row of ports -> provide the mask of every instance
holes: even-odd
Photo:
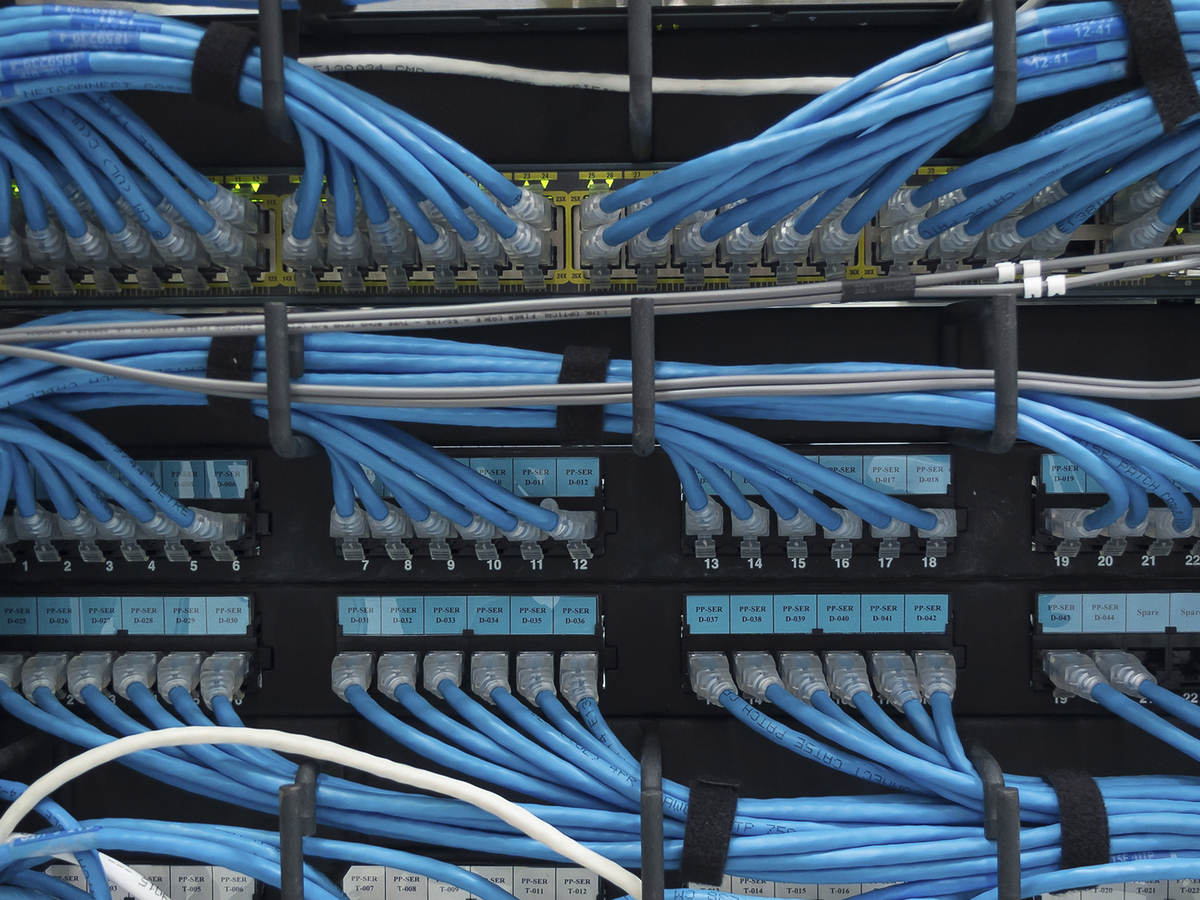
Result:
[[[1084,549],[1096,549],[1101,555],[1118,557],[1132,551],[1143,553],[1151,558],[1168,556],[1182,546],[1191,557],[1200,554],[1200,509],[1194,508],[1175,510],[1164,508],[1150,508],[1142,521],[1132,525],[1123,517],[1102,528],[1088,527],[1088,518],[1097,510],[1077,508],[1053,508],[1045,510],[1044,528],[1054,540],[1053,552],[1056,556],[1069,559],[1078,556]]]

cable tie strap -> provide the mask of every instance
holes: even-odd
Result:
[[[680,876],[683,883],[719,885],[723,878],[737,808],[739,783],[710,778],[700,778],[691,782],[680,870]]]
[[[997,274],[997,283],[1010,283],[1015,281],[1017,276],[1017,265],[1012,262],[1000,262],[996,264]]]
[[[227,108],[241,105],[239,88],[242,72],[246,59],[257,42],[255,33],[245,28],[224,22],[216,22],[208,26],[196,48],[191,77],[191,93],[200,100]]]
[[[559,405],[556,414],[556,426],[560,443],[565,446],[597,445],[602,442],[604,427],[604,409],[603,405],[571,406]],[[569,346],[564,349],[558,380],[558,384],[604,383],[607,379],[610,351],[607,347]]]
[[[1046,285],[1046,297],[1064,296],[1067,292],[1067,276],[1064,274],[1055,274],[1046,277],[1045,281]]]
[[[227,336],[216,336],[211,339],[206,364],[206,377],[210,379],[233,380],[248,382],[252,380],[254,355],[257,339],[255,335],[231,335]],[[240,417],[249,413],[249,402],[243,399],[208,395],[208,407],[222,414]]]
[[[1025,299],[1036,299],[1043,297],[1044,282],[1040,276],[1026,276],[1024,279],[1024,295]]]
[[[847,280],[841,282],[842,302],[873,301],[895,299],[910,299],[914,294],[916,283],[915,275],[903,274],[882,277]]]
[[[1111,852],[1107,810],[1095,779],[1082,770],[1064,769],[1046,772],[1043,776],[1055,792],[1058,802],[1061,837],[1061,870],[1109,864]]]
[[[1200,111],[1200,97],[1178,28],[1171,0],[1117,0],[1124,18],[1130,46],[1130,69],[1145,86],[1167,133],[1175,131],[1181,123]]]

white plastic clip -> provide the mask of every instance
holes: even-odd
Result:
[[[1039,276],[1028,276],[1024,278],[1024,297],[1027,299],[1034,299],[1043,297],[1044,280]]]
[[[998,283],[1009,283],[1016,281],[1017,269],[1017,265],[1012,262],[999,262],[996,265]]]
[[[1064,274],[1054,274],[1046,277],[1045,281],[1046,285],[1046,297],[1064,296],[1067,292],[1067,276]]]
[[[1022,274],[1026,279],[1033,278],[1042,278],[1042,262],[1038,259],[1027,259],[1020,262]]]

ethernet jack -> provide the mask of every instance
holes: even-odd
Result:
[[[389,210],[388,219],[378,223],[368,221],[367,225],[372,257],[384,268],[388,289],[391,293],[404,293],[410,289],[406,266],[414,264],[416,260],[415,244],[408,226],[394,210]]]
[[[708,496],[704,507],[694,510],[685,500],[684,505],[684,527],[685,535],[695,537],[694,546],[695,556],[699,559],[709,559],[717,556],[715,537],[723,533],[724,525],[724,509],[714,497]]]
[[[1191,508],[1191,525],[1183,529],[1177,529],[1173,513],[1169,508],[1151,508],[1147,515],[1147,534],[1152,540],[1147,552],[1151,557],[1166,556],[1173,551],[1176,540],[1200,537],[1200,510]],[[1193,553],[1200,548],[1199,540],[1193,548]]]
[[[715,262],[715,252],[720,240],[710,240],[704,237],[702,232],[707,222],[715,216],[712,210],[704,210],[689,215],[675,228],[674,248],[684,280],[685,287],[694,288],[703,286],[705,266]]]
[[[331,661],[331,686],[334,693],[339,699],[346,701],[346,690],[356,686],[365,691],[369,690],[371,684],[374,665],[374,654],[367,651],[339,652]]]
[[[117,541],[122,558],[128,562],[146,562],[150,557],[138,541],[139,533],[139,525],[130,513],[122,509],[110,507],[111,517],[105,522],[97,521],[97,533],[101,539]]]
[[[1111,218],[1114,223],[1121,224],[1129,222],[1150,211],[1156,209],[1168,195],[1169,191],[1161,186],[1156,175],[1151,175],[1121,189],[1113,196],[1111,204]]]
[[[1087,527],[1086,520],[1094,510],[1073,508],[1054,508],[1046,511],[1046,529],[1058,542],[1054,549],[1054,556],[1072,558],[1078,555],[1082,547],[1082,540],[1091,540],[1100,536],[1101,530]]]
[[[611,269],[617,265],[622,248],[620,244],[613,245],[604,240],[604,227],[595,227],[582,229],[580,233],[579,254],[580,264],[590,270],[589,283],[591,290],[607,290],[611,285]]]
[[[548,538],[548,534],[542,529],[524,520],[518,520],[514,528],[501,531],[502,536],[511,542],[519,544],[521,558],[526,561],[539,561],[544,559],[544,551],[540,543]]]
[[[24,660],[21,670],[21,687],[24,697],[33,702],[35,693],[39,688],[47,688],[55,697],[61,692],[66,683],[69,654],[57,653],[38,653]]]
[[[767,690],[772,686],[783,686],[783,681],[776,667],[775,660],[769,652],[761,651],[736,651],[733,658],[735,679],[740,691],[755,703],[765,702]]]
[[[658,268],[669,263],[673,232],[669,231],[657,238],[652,238],[647,231],[643,230],[629,239],[626,245],[626,257],[629,265],[635,268],[637,276],[637,285],[639,290],[650,290],[656,288]],[[631,213],[650,205],[651,201],[647,198],[630,206]]]
[[[548,231],[552,227],[553,205],[548,197],[524,187],[518,199],[514,204],[505,207],[506,212],[515,219],[541,231]]]
[[[720,246],[722,257],[729,263],[729,283],[731,287],[744,287],[749,285],[751,266],[761,264],[767,233],[758,234],[753,231],[748,223],[744,223],[721,237]]]
[[[937,651],[921,650],[914,654],[917,677],[923,699],[928,702],[934,693],[945,693],[951,700],[955,697],[957,680],[957,663],[953,654],[947,651]]]
[[[794,284],[798,275],[797,267],[805,263],[814,236],[812,231],[802,232],[797,229],[796,221],[811,204],[811,200],[791,212],[769,230],[765,247],[766,262],[776,264],[776,283],[781,284]]]
[[[461,251],[456,239],[452,238],[445,224],[435,221],[431,223],[435,233],[433,240],[428,242],[418,237],[418,254],[422,265],[434,269],[434,287],[439,291],[449,291],[454,288],[457,270],[462,266]]]
[[[422,683],[425,691],[440,698],[444,697],[440,686],[447,680],[456,687],[461,687],[463,675],[463,664],[464,654],[460,651],[433,651],[425,654],[422,663]]]
[[[982,234],[969,234],[966,230],[966,223],[958,223],[942,232],[937,239],[936,255],[939,261],[939,268],[956,269],[963,265],[964,260],[972,256],[982,240]],[[931,250],[930,255],[935,255]]]
[[[66,673],[68,693],[75,702],[80,703],[84,702],[82,694],[85,688],[91,687],[102,693],[107,690],[112,681],[114,654],[108,651],[87,651],[76,654],[68,661]]]
[[[518,693],[532,705],[537,706],[537,697],[545,690],[555,695],[554,666],[554,654],[544,651],[527,651],[516,654],[516,681]]]
[[[497,690],[510,691],[508,653],[503,651],[480,651],[472,654],[470,662],[470,675],[472,692],[489,704],[496,704],[491,694]]]
[[[568,554],[572,560],[587,560],[593,557],[592,548],[586,543],[597,536],[597,517],[594,511],[563,510],[553,498],[545,498],[539,505],[543,508],[553,512],[558,516],[558,524],[548,534],[550,539],[565,542]]]
[[[860,653],[853,651],[829,651],[824,654],[826,678],[834,697],[844,704],[852,704],[854,697],[863,692],[872,695],[867,663]]]
[[[897,273],[928,254],[929,249],[934,243],[935,237],[925,237],[920,230],[921,222],[912,221],[883,228],[881,235],[881,258],[892,262]]]
[[[85,231],[78,236],[67,233],[66,238],[67,247],[76,264],[91,271],[94,284],[98,293],[105,294],[116,294],[119,289],[116,279],[110,270],[116,263],[107,235],[98,228],[93,222],[85,220]]]
[[[1031,239],[1028,246],[1028,251],[1031,256],[1038,259],[1052,259],[1062,256],[1066,251],[1072,239],[1072,233],[1062,231],[1056,223],[1035,234]]]
[[[56,294],[69,294],[74,292],[74,284],[68,274],[67,269],[71,262],[64,231],[56,224],[50,221],[45,228],[35,229],[27,222],[25,226],[25,241],[32,264],[36,267],[47,271],[49,284],[52,292]]]
[[[609,212],[603,209],[602,201],[613,192],[605,190],[592,192],[583,197],[579,206],[580,224],[582,229],[594,229],[607,227],[620,219],[623,211],[619,209]]]
[[[213,700],[219,696],[232,703],[240,703],[243,696],[243,687],[250,669],[250,654],[244,651],[220,651],[212,654],[203,660],[200,670],[199,688],[202,700],[209,708],[213,708]]]
[[[1128,696],[1141,700],[1141,686],[1146,683],[1157,684],[1157,680],[1137,656],[1127,651],[1111,650],[1104,650],[1091,652],[1092,659],[1106,680],[1115,688]]]
[[[1114,251],[1121,251],[1133,249],[1146,249],[1162,246],[1175,227],[1174,222],[1168,223],[1162,221],[1156,209],[1146,213],[1131,221],[1117,227],[1113,232],[1110,249]]]
[[[815,653],[808,651],[786,651],[779,653],[779,667],[785,689],[791,694],[811,705],[812,696],[819,692],[830,692],[821,660]]]
[[[500,243],[512,264],[521,267],[525,288],[532,290],[545,288],[545,275],[541,266],[549,262],[550,246],[542,230],[525,221],[516,221],[516,231],[508,237],[500,236]]]
[[[777,527],[779,536],[786,538],[785,552],[787,557],[794,560],[806,559],[808,554],[807,537],[815,536],[817,529],[816,521],[809,515],[798,509],[794,516],[785,519],[782,515],[777,515]]]
[[[160,655],[153,651],[132,651],[121,655],[113,662],[112,673],[112,685],[116,694],[124,699],[128,699],[128,690],[134,684],[140,684],[149,689],[155,685],[157,674],[157,665]]]
[[[382,541],[387,557],[394,561],[403,561],[412,559],[412,553],[403,539],[412,537],[414,533],[413,525],[408,515],[396,506],[385,501],[386,516],[378,520],[368,516],[368,524],[369,536],[373,539]]]
[[[901,555],[901,540],[909,537],[911,533],[911,526],[907,523],[893,517],[886,526],[880,527],[872,525],[870,531],[872,537],[880,540],[878,557],[882,560],[895,559]]]
[[[0,564],[12,564],[17,561],[10,545],[18,541],[12,517],[6,516],[0,510]]]
[[[21,653],[0,653],[0,682],[10,688],[15,689],[19,687],[21,678],[21,670],[26,656]]]
[[[981,243],[984,257],[989,264],[1016,258],[1027,243],[1027,239],[1019,234],[1018,229],[1019,216],[1010,216],[985,229]]]
[[[1096,663],[1084,653],[1077,651],[1059,650],[1043,651],[1042,661],[1043,669],[1055,688],[1055,695],[1062,697],[1078,697],[1091,700],[1093,690],[1098,686],[1107,683]]]
[[[499,552],[494,542],[495,538],[499,533],[495,525],[476,513],[468,524],[462,525],[455,523],[454,528],[462,539],[474,542],[476,558],[482,562],[493,561],[499,559]]]
[[[849,560],[853,554],[853,541],[861,539],[863,522],[860,517],[846,509],[838,508],[833,511],[840,517],[840,525],[834,529],[823,527],[822,531],[825,538],[831,542],[830,557],[835,560]]]
[[[413,651],[385,652],[378,659],[376,674],[376,683],[378,691],[387,698],[394,699],[399,688],[405,686],[415,689],[417,685],[418,655]]]
[[[194,651],[177,651],[166,654],[159,660],[157,668],[157,681],[159,694],[165,701],[170,702],[170,694],[177,688],[181,688],[189,695],[195,695],[200,683],[201,669],[206,654]]]
[[[193,523],[179,529],[181,538],[194,541],[208,543],[210,557],[219,562],[233,562],[237,556],[227,542],[243,537],[246,523],[240,514],[229,512],[215,512],[195,507],[188,507],[193,514]],[[164,543],[164,549],[171,560],[171,547]],[[176,561],[186,561],[185,557]]]
[[[75,517],[66,520],[61,514],[57,514],[59,532],[65,540],[74,541],[81,560],[88,563],[103,563],[105,556],[96,541],[98,533],[94,516],[88,511],[80,509]]]
[[[907,702],[921,699],[919,679],[914,661],[908,654],[902,651],[874,651],[869,656],[870,671],[877,693],[897,710],[902,710]]]
[[[825,267],[825,275],[827,279],[841,277],[856,253],[861,232],[847,233],[842,226],[842,221],[858,200],[857,196],[845,199],[820,222],[814,232],[814,241],[810,256],[814,262],[822,262]]]
[[[741,538],[739,549],[741,558],[749,560],[760,559],[762,555],[760,542],[759,538],[770,534],[770,513],[765,507],[747,500],[751,513],[745,518],[739,518],[735,515],[731,517],[731,532],[733,536]]]
[[[431,559],[444,562],[450,560],[452,556],[448,539],[454,531],[454,526],[448,518],[434,510],[430,510],[429,516],[423,520],[412,522],[415,536],[428,541],[428,548]]]
[[[1122,516],[1102,529],[1101,533],[1106,539],[1100,550],[1101,555],[1117,557],[1123,555],[1128,548],[1128,539],[1133,538],[1140,538],[1145,536],[1149,527],[1150,520],[1148,515],[1143,517],[1142,521],[1133,525],[1129,524],[1126,516]]]
[[[929,508],[922,511],[932,514],[936,521],[933,527],[928,529],[917,528],[917,537],[925,541],[925,557],[930,558],[945,558],[948,554],[949,547],[948,540],[957,536],[957,512],[953,509],[941,508]]]
[[[720,705],[720,697],[727,691],[737,693],[737,686],[729,667],[728,659],[723,652],[713,651],[693,651],[688,654],[689,681],[692,689],[698,698],[711,705]]]
[[[153,540],[161,540],[168,560],[175,562],[185,562],[191,557],[181,540],[181,531],[178,525],[169,519],[159,511],[155,511],[154,515],[149,520],[137,522],[136,529],[138,537]]]
[[[597,701],[599,697],[599,654],[591,651],[569,651],[562,654],[559,661],[559,688],[563,697],[573,708],[578,709],[579,704],[586,699]]]
[[[487,291],[494,291],[499,287],[498,272],[505,265],[505,255],[497,232],[472,210],[466,214],[476,226],[477,232],[474,238],[468,240],[460,232],[456,235],[459,241],[466,263],[476,268],[479,289]]]
[[[902,187],[890,196],[878,213],[878,224],[882,227],[887,227],[905,224],[912,221],[924,218],[932,205],[928,202],[922,205],[918,205],[913,202],[912,196],[916,189],[912,187]]]
[[[316,270],[325,268],[325,257],[322,239],[315,231],[311,231],[305,238],[298,238],[289,226],[283,237],[280,254],[281,262],[291,270],[298,290],[303,293],[316,293],[318,289],[318,278]]]
[[[331,508],[329,522],[329,534],[337,543],[339,555],[348,562],[361,562],[367,557],[361,539],[370,535],[366,512],[356,503],[351,514],[342,516],[335,507]]]
[[[52,539],[57,536],[55,517],[39,504],[35,504],[34,512],[29,515],[15,514],[16,533],[19,540],[32,542],[35,558],[42,563],[56,563],[62,560],[60,554]]]

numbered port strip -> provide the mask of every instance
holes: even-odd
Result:
[[[405,596],[338,596],[338,622],[342,635],[409,636],[432,635],[458,635],[467,631],[487,635],[595,635],[598,619],[598,603],[595,595],[547,595],[525,596],[493,595],[409,595]]]
[[[227,868],[198,865],[154,865],[132,864],[133,868],[155,887],[172,900],[250,900],[257,895],[257,883],[250,877]],[[45,869],[46,873],[82,890],[86,890],[86,882],[79,867],[71,864],[52,864]],[[115,886],[112,891],[114,898],[122,897]]]
[[[36,635],[41,636],[97,636],[124,633],[130,635],[218,635],[245,636],[252,626],[252,606],[250,596],[188,596],[184,597],[136,596],[74,597],[49,596],[0,598],[0,636]]]
[[[1139,593],[1084,593],[1080,594],[1040,593],[1037,599],[1037,620],[1043,633],[1162,633],[1169,627],[1181,632],[1200,632],[1200,592]]]
[[[520,900],[598,900],[601,888],[598,876],[581,868],[567,867],[532,867],[489,865],[466,867],[476,874],[494,883]],[[352,866],[343,878],[342,887],[349,900],[468,900],[471,896],[466,890],[402,870],[375,866]]]
[[[738,594],[733,595],[695,594],[686,596],[686,621],[691,634],[806,634],[815,632],[849,634],[861,633],[944,634],[949,622],[949,594]]]
[[[897,454],[863,455],[836,454],[832,455],[806,455],[806,459],[817,463],[853,481],[884,493],[898,495],[947,495],[952,485],[951,455],[947,454]],[[726,472],[744,495],[752,496],[760,492],[739,473]],[[702,483],[710,495],[716,492],[703,478]]]

